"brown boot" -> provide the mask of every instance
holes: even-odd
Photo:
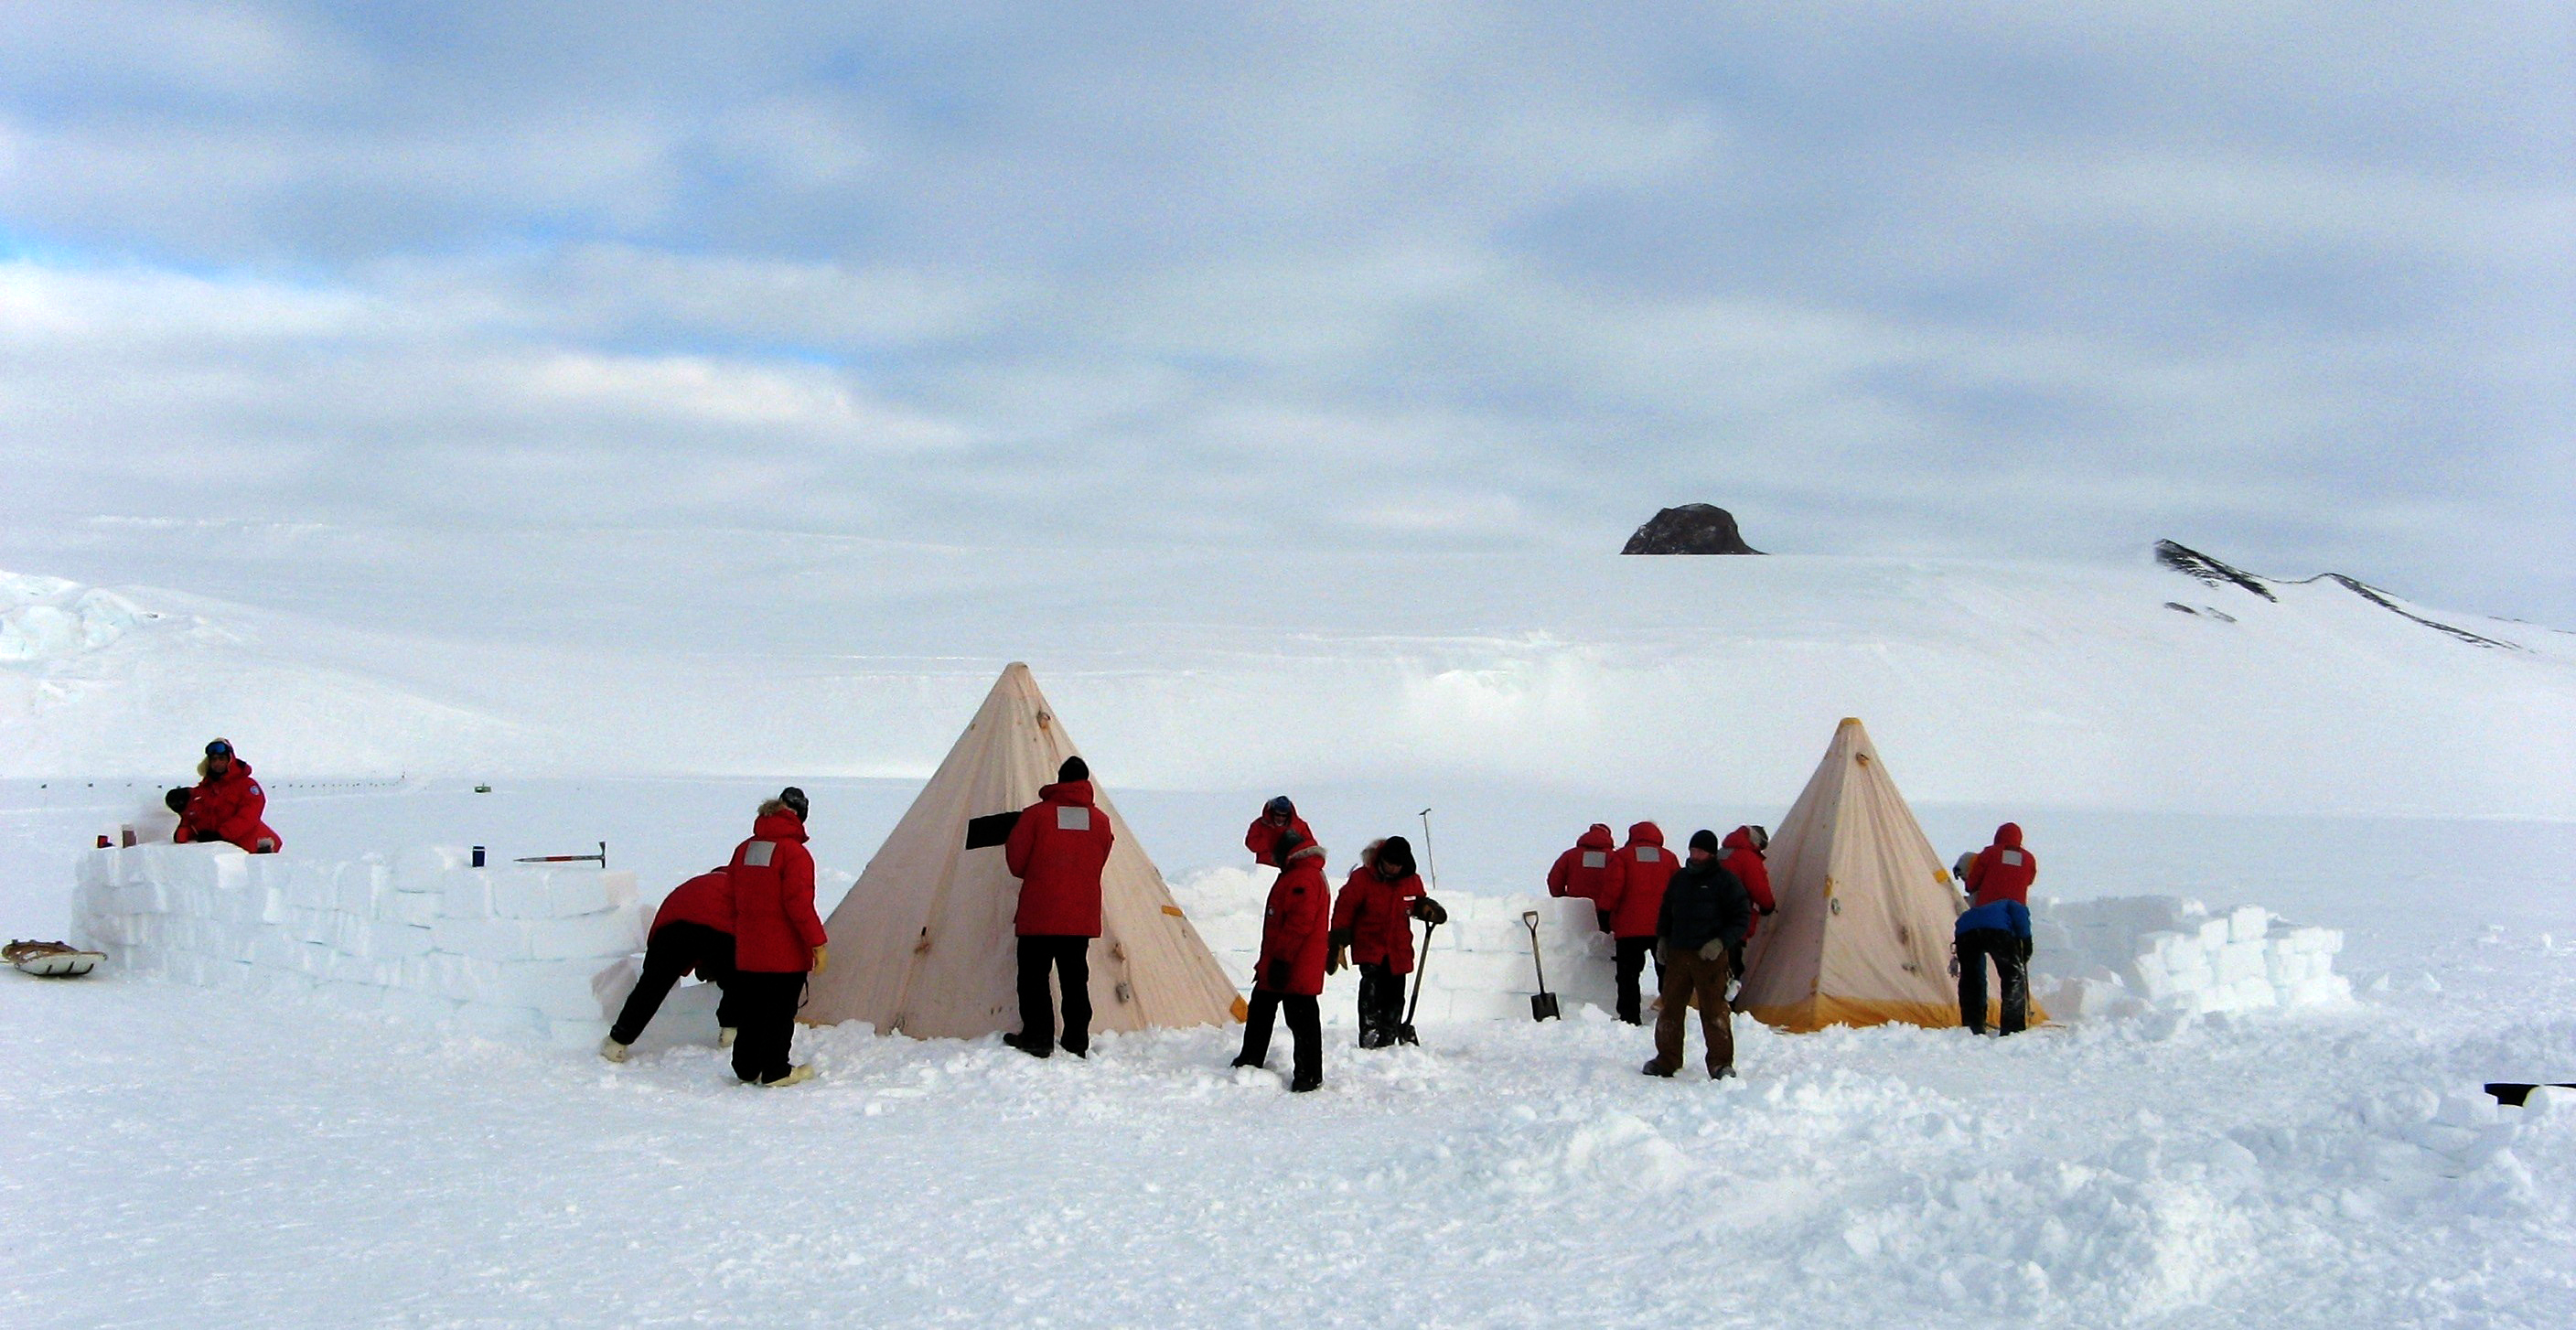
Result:
[[[1659,1059],[1650,1059],[1641,1068],[1642,1074],[1662,1078],[1672,1078],[1679,1070],[1676,1065],[1667,1064]]]

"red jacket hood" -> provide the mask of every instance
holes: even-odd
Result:
[[[223,777],[217,778],[210,775],[202,776],[200,780],[215,780],[221,783],[228,783],[236,779],[247,780],[252,776],[252,768],[250,764],[236,757]]]
[[[2008,822],[1998,827],[1995,838],[1995,844],[2006,849],[2017,849],[2023,846],[2023,831],[2017,824]]]
[[[1722,843],[1726,849],[1748,853],[1759,853],[1753,842],[1749,829],[1744,827],[1740,827],[1727,834]]]
[[[1092,806],[1096,800],[1092,782],[1084,780],[1046,785],[1039,792],[1040,801],[1069,805]]]
[[[1595,823],[1578,839],[1577,848],[1591,850],[1607,850],[1613,847],[1615,843],[1612,831],[1608,825]]]
[[[1665,845],[1664,835],[1658,826],[1651,822],[1641,822],[1631,826],[1629,833],[1629,843],[1657,846]]]
[[[753,839],[803,842],[808,839],[804,823],[792,813],[780,812],[757,817],[753,830]]]

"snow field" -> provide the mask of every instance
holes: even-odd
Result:
[[[85,587],[65,579],[0,571],[0,662],[21,663],[69,657],[106,646],[147,621],[162,617],[145,611],[123,597],[101,589]]]
[[[112,967],[177,983],[317,1001],[357,1012],[381,1011],[431,1026],[452,1025],[480,1034],[574,1047],[593,1045],[607,1030],[597,979],[640,947],[645,921],[632,872],[559,865],[473,868],[464,849],[434,846],[346,862],[311,861],[288,853],[253,856],[227,845],[145,845],[92,850],[78,856],[73,912],[75,937],[108,953]]]

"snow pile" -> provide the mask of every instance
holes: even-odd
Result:
[[[153,616],[112,593],[59,578],[0,572],[0,629],[0,662],[25,662],[73,656],[108,645]]]
[[[75,936],[109,954],[114,967],[186,984],[274,995],[306,995],[347,1009],[377,1011],[484,1035],[579,1047],[606,1034],[605,1003],[623,998],[626,984],[603,996],[593,982],[640,947],[644,921],[633,873],[578,866],[472,868],[460,849],[432,848],[338,863],[310,861],[284,854],[253,856],[227,845],[150,845],[92,850],[79,858],[74,907]]]
[[[2143,896],[2079,902],[2043,901],[2033,910],[2034,990],[2053,1016],[2062,1020],[2163,1012],[2193,1015],[2267,1008],[2333,1005],[2351,1000],[2351,983],[2332,969],[2344,939],[2340,930],[2291,925],[2261,907],[2248,905],[2213,914],[2201,901],[2167,896]]]

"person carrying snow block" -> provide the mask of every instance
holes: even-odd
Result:
[[[1005,843],[1007,868],[1022,881],[1015,921],[1020,1032],[1004,1038],[1006,1044],[1034,1057],[1045,1059],[1058,1046],[1056,1005],[1048,991],[1051,970],[1061,991],[1062,1049],[1078,1057],[1086,1057],[1092,1012],[1088,986],[1087,950],[1102,933],[1102,875],[1115,839],[1106,815],[1098,807],[1086,762],[1076,755],[1061,763],[1057,782],[1040,789],[1040,801],[1022,812]]]
[[[184,805],[171,801],[181,820],[172,838],[178,843],[229,842],[250,853],[272,853],[282,848],[282,838],[264,823],[265,795],[249,764],[238,759],[230,742],[220,737],[207,744],[197,769],[202,781],[188,793]]]
[[[1648,957],[1655,954],[1656,930],[1665,887],[1678,865],[1656,823],[1641,821],[1631,826],[1628,842],[1612,855],[1599,904],[1610,916],[1609,928],[1614,938],[1618,1018],[1632,1025],[1643,1024],[1640,977]]]
[[[1404,977],[1414,970],[1412,920],[1429,917],[1440,908],[1425,895],[1407,839],[1398,835],[1370,844],[1334,902],[1327,973],[1335,972],[1355,959],[1361,972],[1357,1006],[1360,1048],[1373,1049],[1394,1045],[1403,1016]]]
[[[1722,865],[1744,886],[1754,911],[1743,938],[1730,955],[1730,972],[1737,981],[1743,976],[1745,948],[1758,930],[1759,918],[1776,912],[1776,902],[1767,870],[1765,855],[1769,838],[1766,830],[1758,825],[1739,826],[1727,835],[1718,858]]]
[[[795,1021],[808,974],[826,968],[828,936],[814,906],[815,863],[806,847],[807,798],[801,789],[790,787],[759,806],[752,837],[739,844],[725,871],[732,890],[734,979],[726,991],[737,1029],[731,1065],[744,1082],[772,1087],[796,1084],[813,1076],[811,1066],[790,1064]]]
[[[1265,802],[1262,814],[1249,825],[1245,839],[1246,848],[1254,855],[1257,864],[1278,868],[1274,849],[1281,833],[1294,829],[1306,843],[1313,843],[1313,834],[1287,795],[1279,795]]]
[[[734,992],[734,906],[730,872],[720,869],[686,880],[664,900],[651,924],[640,977],[600,1048],[603,1058],[621,1063],[678,980],[693,969],[701,979],[718,985],[723,995],[718,1008],[719,1048],[735,1044],[737,1032]]]
[[[1646,1075],[1670,1078],[1683,1065],[1689,1009],[1695,1001],[1700,1009],[1708,1070],[1712,1080],[1733,1076],[1733,1044],[1727,992],[1733,957],[1752,925],[1754,906],[1746,887],[1718,858],[1719,843],[1713,832],[1703,829],[1692,834],[1687,864],[1671,875],[1660,900],[1657,934],[1663,964],[1660,1008],[1655,1033],[1656,1055],[1641,1068]]]
[[[2032,954],[2030,917],[2026,897],[2036,875],[2036,860],[2023,846],[2023,830],[2012,822],[1998,827],[1994,842],[1979,853],[1964,877],[1971,906],[1957,918],[1954,935],[1962,1023],[1974,1034],[1983,1034],[1987,1015],[1986,965],[1991,959],[2000,979],[2000,1034],[2009,1035],[2026,1029],[2028,998],[2028,965]]]
[[[1614,841],[1609,825],[1595,823],[1579,838],[1575,846],[1560,854],[1548,873],[1547,884],[1551,897],[1572,897],[1594,902],[1601,932],[1611,932],[1610,910],[1600,904],[1603,890],[1610,875]]]
[[[1274,844],[1274,858],[1283,865],[1268,897],[1242,1049],[1232,1067],[1264,1068],[1274,1021],[1283,1009],[1295,1043],[1293,1074],[1289,1089],[1300,1094],[1320,1087],[1322,1074],[1322,1042],[1318,1004],[1328,962],[1331,907],[1324,869],[1325,850],[1294,830],[1283,832]]]

